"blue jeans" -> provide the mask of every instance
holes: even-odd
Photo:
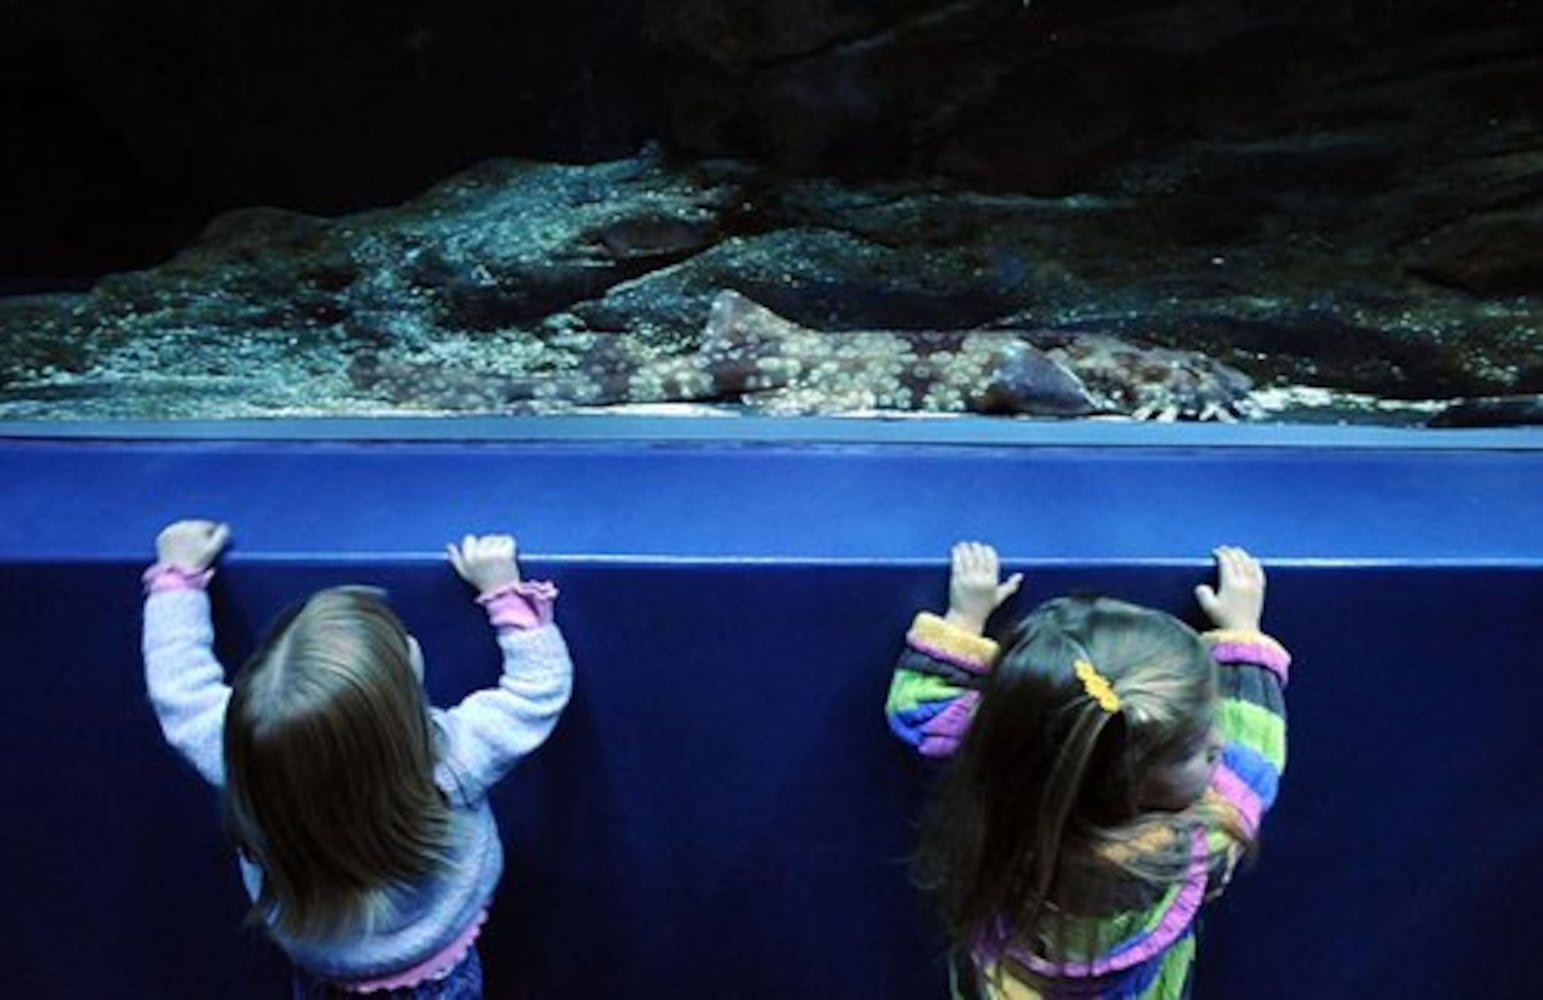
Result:
[[[474,945],[462,960],[443,978],[422,983],[415,987],[391,990],[382,990],[364,994],[352,992],[321,979],[302,969],[296,968],[292,981],[292,1000],[481,1000],[483,993],[483,975],[477,950]]]

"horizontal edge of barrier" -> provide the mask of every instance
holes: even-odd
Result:
[[[261,420],[0,421],[0,440],[107,441],[179,440],[222,441],[447,442],[584,442],[886,444],[1085,447],[1366,448],[1424,450],[1543,450],[1543,427],[1440,429],[1354,425],[1288,424],[1206,424],[1087,420],[1065,421],[977,417],[883,418],[717,416],[707,417],[615,416],[598,414],[554,417],[292,418]]]

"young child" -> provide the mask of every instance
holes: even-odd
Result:
[[[1217,549],[1219,587],[1197,586],[1196,598],[1217,629],[1201,636],[1168,614],[1101,597],[1063,597],[1044,603],[1022,620],[1003,648],[983,635],[987,617],[1021,585],[1021,573],[1000,582],[997,552],[981,543],[961,543],[953,549],[948,613],[917,615],[894,676],[886,708],[892,730],[925,757],[950,758],[923,826],[915,867],[919,883],[936,898],[952,948],[956,998],[1100,997],[1177,999],[1189,995],[1197,910],[1224,889],[1240,856],[1251,847],[1285,763],[1284,686],[1290,661],[1285,649],[1260,631],[1265,583],[1260,564],[1240,548]]]
[[[504,657],[498,685],[472,694],[448,711],[428,706],[421,688],[423,665],[418,645],[375,591],[348,587],[323,590],[278,622],[229,687],[215,655],[206,585],[230,534],[226,526],[206,521],[178,521],[157,538],[157,562],[147,571],[143,645],[148,692],[166,737],[223,796],[225,821],[253,907],[250,915],[293,960],[296,998],[371,994],[377,997],[480,998],[482,972],[474,944],[502,869],[502,848],[487,797],[490,787],[549,735],[570,694],[572,663],[551,611],[558,591],[549,583],[521,581],[510,536],[469,536],[447,549],[456,572],[479,591]]]

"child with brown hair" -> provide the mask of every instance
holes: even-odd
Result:
[[[997,552],[982,543],[961,543],[953,548],[948,613],[917,615],[894,676],[886,709],[892,730],[922,755],[949,759],[923,825],[915,866],[919,883],[935,897],[951,944],[955,996],[969,998],[1097,997],[1174,999],[1190,995],[1196,916],[1202,903],[1223,891],[1240,856],[1251,848],[1285,763],[1284,688],[1290,656],[1260,629],[1265,579],[1259,563],[1240,548],[1216,549],[1219,587],[1197,586],[1195,596],[1217,629],[1202,635],[1162,612],[1103,597],[1062,597],[1039,606],[1017,626],[1003,648],[983,635],[988,616],[1021,585],[1021,573],[1001,581]]]
[[[277,622],[229,687],[215,654],[206,585],[230,533],[225,525],[191,520],[170,524],[157,538],[157,562],[147,571],[143,647],[148,692],[166,737],[222,795],[225,821],[253,907],[250,915],[293,961],[295,997],[369,995],[447,1000],[481,997],[482,974],[475,943],[502,869],[502,847],[486,795],[491,787],[550,734],[570,694],[572,663],[552,616],[557,590],[549,583],[521,581],[511,536],[470,536],[446,549],[456,572],[480,593],[504,658],[498,686],[473,693],[448,711],[431,707],[424,698],[422,651],[376,591],[348,586],[323,590]]]

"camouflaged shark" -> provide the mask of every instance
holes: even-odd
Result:
[[[767,413],[798,414],[900,411],[1069,417],[1108,414],[1144,419],[1228,420],[1248,411],[1249,378],[1199,353],[1142,345],[1108,334],[1049,330],[881,331],[818,331],[801,326],[733,291],[722,291],[714,299],[699,347],[691,353],[663,358],[646,358],[629,336],[598,335],[570,375],[525,378],[454,371],[443,365],[391,363],[368,351],[355,356],[348,371],[357,389],[401,403],[460,409],[537,412],[632,403],[696,402],[737,404]]]

